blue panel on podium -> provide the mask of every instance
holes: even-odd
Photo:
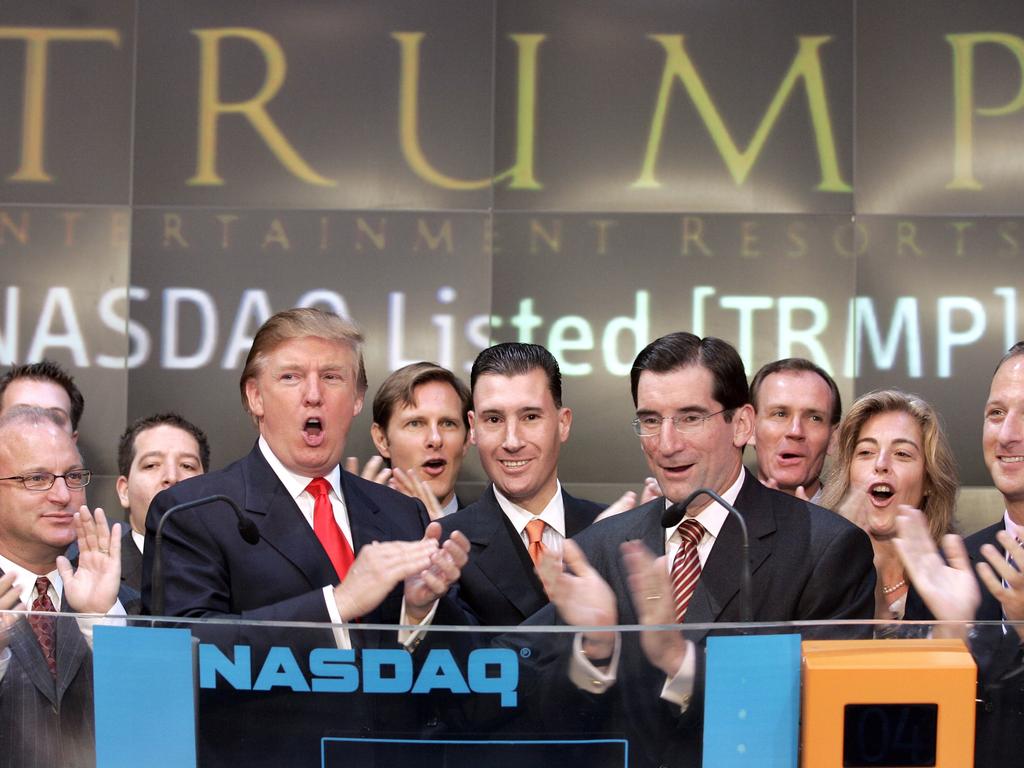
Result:
[[[183,629],[97,626],[94,631],[94,677],[97,765],[103,768],[136,768],[140,763],[139,749],[145,749],[147,766],[182,768],[196,768],[195,713],[191,632]]]
[[[729,768],[733,766],[756,766],[760,768],[796,768],[798,755],[801,651],[800,635],[771,635],[773,636],[711,637],[707,639],[703,758],[703,768]]]

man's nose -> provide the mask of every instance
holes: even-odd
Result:
[[[510,419],[506,421],[504,438],[503,443],[503,447],[507,450],[518,450],[522,445],[522,441],[518,433],[518,425],[516,419]]]
[[[426,446],[433,448],[440,447],[443,443],[443,436],[439,428],[439,424],[435,422],[428,425],[427,439]]]
[[[62,506],[66,505],[70,502],[71,496],[71,491],[67,485],[66,479],[62,477],[58,477],[48,492],[48,498],[53,502]]]
[[[306,404],[319,404],[322,400],[322,396],[321,383],[318,375],[314,374],[310,374],[305,381],[304,400]]]
[[[794,415],[788,422],[787,437],[802,439],[805,435],[804,425],[802,420],[799,415]]]

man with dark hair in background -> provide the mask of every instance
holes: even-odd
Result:
[[[450,514],[459,508],[455,487],[463,460],[468,453],[469,411],[471,406],[470,389],[449,370],[430,362],[418,362],[400,368],[387,377],[378,390],[373,402],[371,435],[378,452],[390,467],[420,478],[439,503],[442,515]],[[391,478],[391,487],[413,495],[417,495],[397,478]]]
[[[741,527],[725,508],[704,494],[692,501],[677,524],[663,527],[664,512],[699,489],[712,489],[743,513],[749,533],[752,621],[870,619],[873,613],[875,576],[871,543],[862,531],[834,513],[766,487],[742,468],[742,452],[752,433],[754,420],[743,364],[735,349],[723,340],[679,332],[658,338],[638,354],[630,373],[636,414],[632,427],[665,496],[596,524],[565,544],[564,565],[549,557],[542,558],[541,574],[552,605],[530,620],[530,624],[553,623],[557,615],[568,624],[591,625],[731,622],[740,620]],[[639,764],[699,765],[701,705],[692,700],[703,665],[701,649],[678,632],[655,630],[641,633],[584,632],[576,636],[565,672],[578,690],[567,704],[593,710],[603,728],[629,733]]]
[[[136,419],[125,431],[119,440],[118,459],[119,476],[115,485],[121,506],[127,511],[129,525],[122,542],[122,582],[141,592],[142,564],[145,536],[145,520],[152,499],[159,492],[186,478],[202,474],[210,470],[210,450],[206,434],[199,428],[176,413],[169,412]]]
[[[535,344],[501,343],[481,351],[471,369],[472,410],[470,414],[471,440],[477,447],[482,465],[492,483],[477,502],[442,520],[444,531],[460,530],[470,539],[471,551],[469,562],[462,572],[459,585],[459,596],[483,625],[516,625],[546,604],[547,599],[534,569],[542,550],[561,553],[563,539],[576,535],[594,520],[603,506],[568,495],[558,481],[558,460],[561,447],[569,438],[573,412],[562,404],[561,376],[558,363],[547,349]]]
[[[84,397],[71,376],[58,363],[48,360],[43,360],[39,362],[14,366],[0,378],[0,415],[13,405],[31,405],[51,410],[63,423],[73,440],[77,440],[79,424],[84,410]]]
[[[749,444],[755,447],[759,480],[765,485],[816,503],[821,494],[821,477],[825,459],[833,450],[835,430],[841,420],[842,406],[837,384],[828,373],[812,362],[803,358],[787,358],[766,364],[755,375],[750,385],[751,402],[755,412],[754,432]]]

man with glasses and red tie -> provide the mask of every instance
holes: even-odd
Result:
[[[554,610],[566,624],[590,625],[734,622],[741,620],[740,577],[742,556],[740,526],[720,504],[703,494],[690,503],[680,521],[666,529],[662,520],[667,508],[706,487],[742,512],[749,532],[752,620],[870,619],[873,614],[874,573],[871,546],[865,534],[834,513],[764,486],[743,468],[742,453],[753,430],[754,416],[742,361],[734,348],[722,340],[678,332],[657,339],[638,354],[630,374],[636,414],[632,429],[665,496],[595,524],[564,545],[565,572],[553,558],[542,558],[541,575],[552,604],[528,623],[551,623]],[[700,704],[693,700],[703,676],[701,649],[678,632],[583,632],[576,636],[568,664],[568,677],[584,695],[574,700],[605,719],[601,726],[623,729],[635,746],[630,753],[637,765],[700,765]]]
[[[62,420],[46,408],[18,405],[0,415],[0,609],[126,615],[120,600],[120,527],[109,530],[101,509],[93,516],[85,505],[85,487],[92,478]],[[0,626],[0,766],[91,766],[95,764],[90,623],[35,614],[24,618],[6,613]],[[61,555],[77,537],[79,552],[76,568]]]

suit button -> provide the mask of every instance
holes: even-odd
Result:
[[[994,710],[994,706],[992,702],[987,700],[984,704],[984,708],[985,712],[990,713]]]

